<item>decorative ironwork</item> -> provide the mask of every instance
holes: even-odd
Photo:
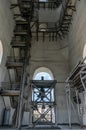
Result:
[[[55,108],[56,106],[54,94],[55,94],[55,87],[56,81],[43,81],[45,80],[38,81],[35,80],[31,81],[32,99],[31,103],[32,115],[32,122],[34,127],[39,124],[40,125],[46,125],[44,124],[49,125],[55,125]]]

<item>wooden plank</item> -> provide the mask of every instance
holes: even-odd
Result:
[[[18,36],[19,35],[28,35],[26,31],[24,32],[14,32],[14,34]]]
[[[20,92],[19,90],[0,90],[0,96],[19,96]]]
[[[24,66],[23,65],[23,63],[10,62],[8,63],[6,63],[7,68],[16,68]]]

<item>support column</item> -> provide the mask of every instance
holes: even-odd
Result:
[[[57,105],[56,92],[56,88],[55,86],[54,93],[55,104],[56,103],[54,110],[55,116],[55,126],[59,125],[58,124],[58,121],[57,116],[58,118],[57,111]]]
[[[71,128],[71,95],[69,82],[66,87],[66,98],[67,106],[68,116],[69,128]]]
[[[83,93],[84,98],[83,105],[83,125],[86,126],[86,91],[84,92]]]

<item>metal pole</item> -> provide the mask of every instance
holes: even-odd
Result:
[[[78,115],[79,121],[82,127],[82,123],[80,114],[80,110],[79,99],[78,90],[76,90],[76,97],[77,103]]]
[[[56,93],[56,87],[54,87],[54,100],[56,104],[54,108],[55,118],[55,124],[57,127],[58,122],[57,115],[57,106]]]
[[[23,106],[24,102],[23,101],[24,91],[26,79],[26,73],[27,75],[26,69],[27,65],[28,53],[28,48],[27,46],[25,53],[25,59],[24,63],[21,77],[20,90],[19,102],[18,111],[18,118],[17,122],[18,122],[17,126],[18,130],[21,129],[22,115],[23,110]]]
[[[71,129],[71,97],[69,96],[71,96],[69,84],[68,85],[66,88],[66,96],[67,106],[68,114],[69,126]]]
[[[80,72],[80,77],[82,85],[84,89],[84,91],[86,91],[86,87],[82,79],[81,73]]]

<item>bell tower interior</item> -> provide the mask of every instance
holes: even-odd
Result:
[[[41,129],[41,130],[52,129],[58,130],[59,129],[65,130],[66,129],[77,129],[81,130],[86,129],[86,0],[0,0],[0,130],[12,130]]]

